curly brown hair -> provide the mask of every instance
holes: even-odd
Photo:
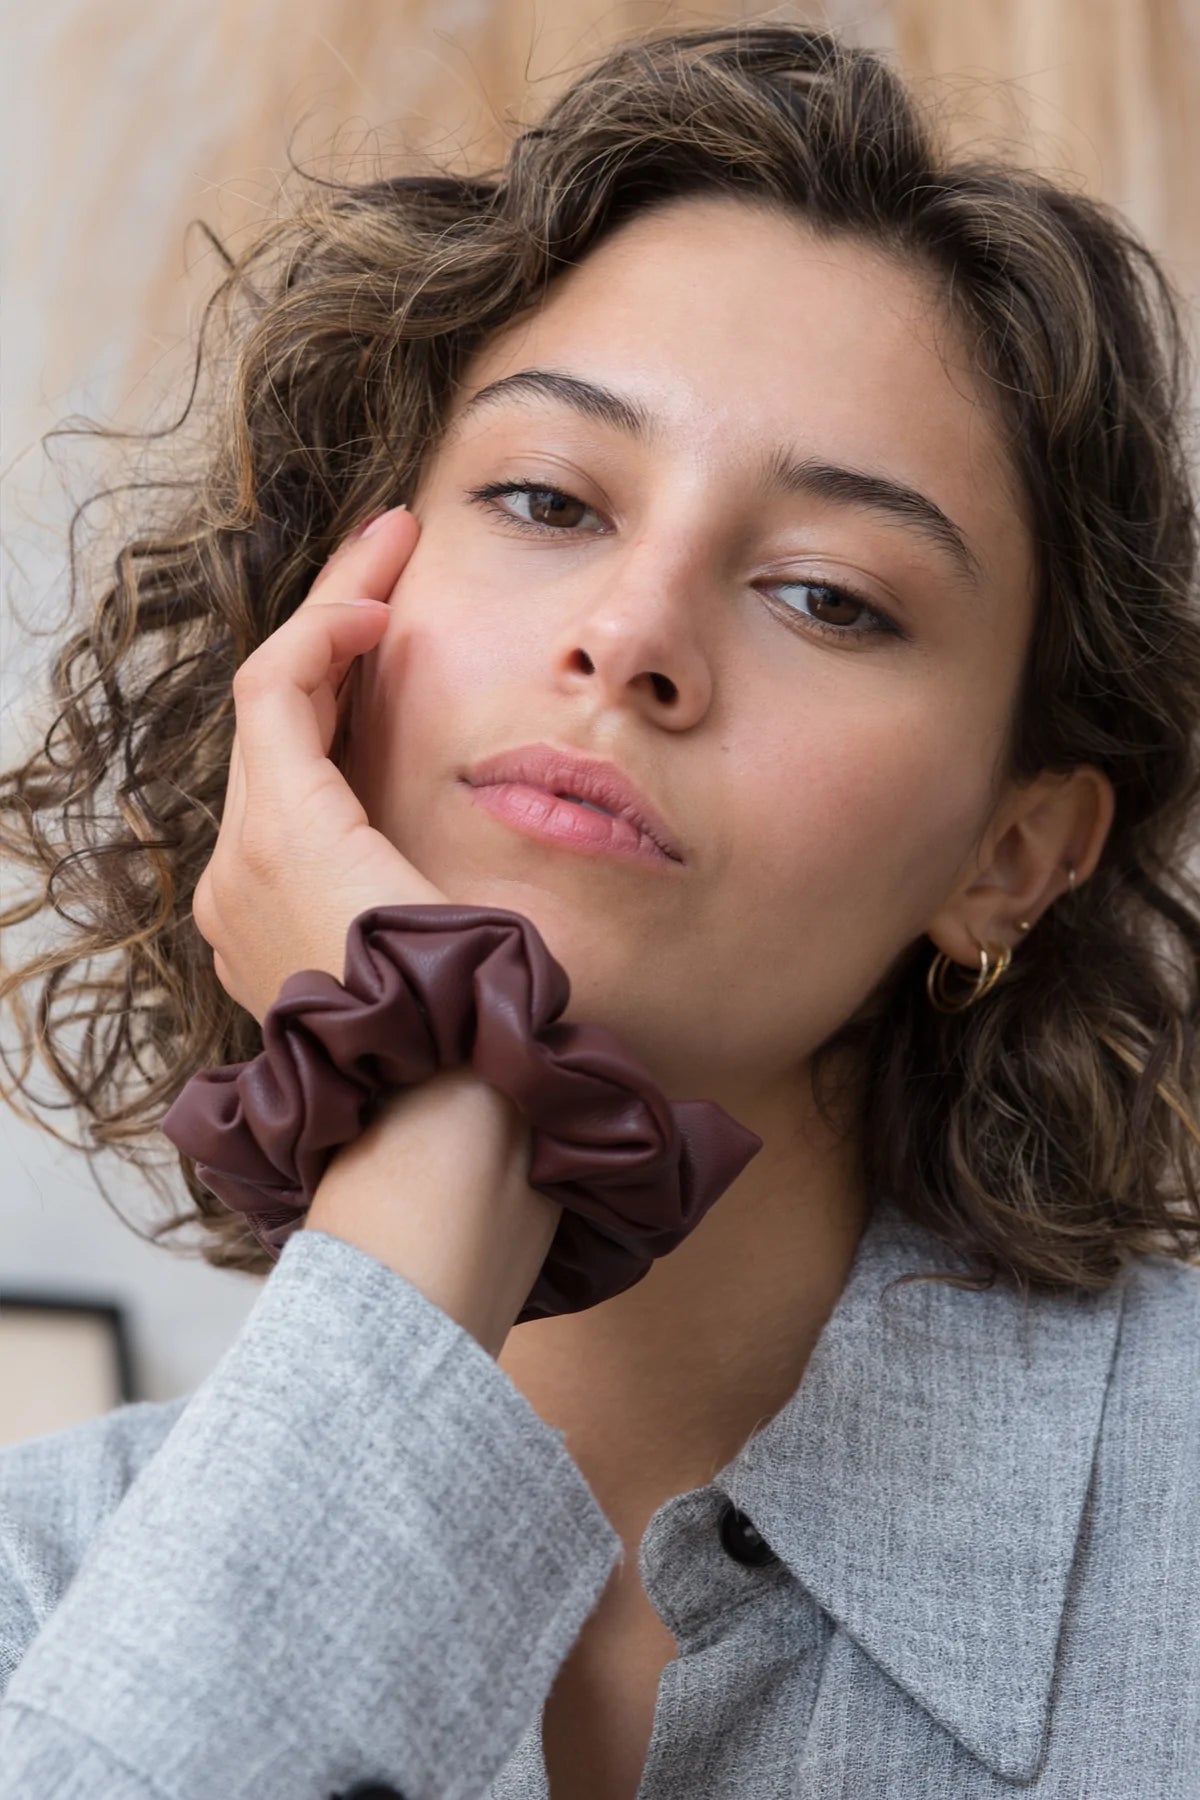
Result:
[[[26,1065],[5,1096],[16,1110],[36,1051],[91,1127],[87,1155],[112,1148],[171,1199],[152,1157],[163,1113],[197,1069],[256,1056],[261,1031],[221,988],[190,906],[218,832],[234,726],[231,680],[239,664],[290,615],[347,531],[415,490],[468,357],[631,214],[691,193],[721,194],[784,206],[821,230],[865,238],[932,273],[995,396],[1032,509],[1040,594],[1003,772],[1015,782],[1089,762],[1112,780],[1116,812],[1095,874],[1047,913],[985,1003],[948,1015],[927,998],[928,941],[912,944],[864,1010],[816,1054],[814,1080],[835,1048],[855,1048],[865,1077],[858,1118],[867,1181],[968,1259],[958,1285],[1101,1289],[1135,1256],[1156,1251],[1191,1261],[1200,1221],[1193,1146],[1200,893],[1186,868],[1197,811],[1200,626],[1195,605],[1196,519],[1183,438],[1188,375],[1179,304],[1155,259],[1111,209],[1002,161],[956,160],[888,62],[819,31],[771,23],[641,34],[596,61],[510,147],[505,164],[469,178],[435,166],[364,184],[316,178],[235,258],[203,313],[191,393],[175,425],[137,440],[171,439],[165,467],[135,482],[139,521],[49,672],[55,714],[35,755],[0,778],[0,850],[37,874],[36,891],[0,917],[9,928],[52,910],[69,929],[0,979],[20,1024]],[[152,1226],[153,1242],[200,1222],[199,1254],[212,1265],[265,1273],[268,1253],[199,1180],[190,1158],[175,1155],[193,1203]],[[75,536],[71,527],[71,601],[82,576]],[[190,449],[178,435],[190,415],[201,426]],[[23,994],[44,978],[34,1021]]]

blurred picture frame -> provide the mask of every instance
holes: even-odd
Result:
[[[105,1298],[30,1288],[0,1288],[0,1444],[14,1443],[61,1430],[101,1415],[138,1398],[127,1311],[119,1302]]]

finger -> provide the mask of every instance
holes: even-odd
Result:
[[[281,691],[282,716],[268,703],[268,713],[276,720],[265,731],[290,729],[291,735],[276,742],[306,756],[327,754],[312,700],[323,679],[339,690],[357,658],[379,642],[387,616],[378,608],[335,605],[336,601],[389,598],[420,534],[416,520],[405,506],[396,506],[372,522],[371,535],[350,538],[336,550],[295,612],[240,666],[246,671],[254,661],[255,672],[240,676],[239,689],[255,689],[254,718],[249,718],[245,703],[237,707],[237,737],[241,742],[239,769],[230,771],[245,807],[246,762],[266,770],[269,762],[253,754],[251,744],[260,742],[254,720],[264,716],[257,675],[264,675],[263,687],[271,683],[263,661],[283,656],[278,668],[282,684],[293,686],[293,691]],[[328,639],[309,640],[299,665],[291,666],[290,648],[296,628],[318,608],[330,614],[349,614]],[[309,716],[302,716],[294,707],[299,697],[305,697]],[[381,615],[381,625],[366,625],[361,621]],[[329,731],[336,725],[336,701]],[[322,644],[327,644],[327,662],[322,655]]]
[[[359,674],[364,664],[361,657],[351,663],[335,695],[336,728],[340,731],[345,728],[356,705],[356,698],[361,678]]]
[[[231,751],[227,792],[223,821],[228,820],[235,824],[241,818],[245,807],[245,780],[238,734],[236,730]]]
[[[386,605],[357,606],[333,602],[301,607],[246,660],[234,678],[238,744],[244,787],[243,811],[252,801],[269,816],[289,817],[310,791],[316,764],[325,760],[326,748],[314,698],[336,661],[350,662],[380,642],[390,618]]]
[[[302,605],[318,604],[337,599],[362,597],[389,598],[414,546],[418,532],[416,521],[402,504],[370,522],[370,541],[366,540],[358,533],[352,533],[335,551],[317,578]],[[344,684],[351,665],[343,662],[334,664],[329,673],[335,699]]]
[[[369,536],[349,538],[342,543],[318,575],[302,604],[365,597],[387,599],[419,535],[417,522],[405,506],[399,506],[385,513],[372,523]]]

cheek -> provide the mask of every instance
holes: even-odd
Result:
[[[519,591],[514,587],[514,576],[497,570],[495,556],[484,560],[469,538],[457,544],[449,531],[432,529],[421,537],[391,596],[392,623],[383,643],[390,677],[394,682],[401,654],[405,662],[403,676],[407,695],[428,685],[438,694],[476,693],[485,670],[490,686],[523,669],[528,678],[528,655],[520,647]]]
[[[898,946],[917,932],[943,899],[978,829],[986,801],[989,771],[978,729],[946,706],[944,697],[923,688],[900,707],[893,692],[887,704],[854,710],[842,695],[827,724],[809,707],[803,727],[758,759],[754,776],[741,785],[744,799],[738,854],[759,869],[758,894],[787,895],[790,925],[811,942],[814,934],[860,936],[865,950]]]
[[[486,731],[487,701],[512,680],[528,679],[528,660],[506,623],[502,602],[464,568],[462,556],[443,552],[432,535],[421,538],[390,596],[390,621],[379,647],[364,664],[355,708],[352,782],[375,825],[392,833],[416,818],[416,804],[429,798],[429,783],[447,780],[460,766],[497,747],[491,736],[475,743],[471,730]]]
[[[722,807],[733,826],[726,841],[730,863],[715,873],[716,914],[705,923],[726,962],[718,971],[716,1007],[718,1034],[731,1055],[761,1056],[785,1066],[823,1040],[863,1002],[896,956],[922,933],[945,899],[979,828],[988,776],[977,754],[979,735],[951,729],[926,697],[905,710],[891,693],[889,705],[854,711],[843,690],[825,728],[809,704],[803,728],[756,760],[749,754],[737,790],[739,804]]]

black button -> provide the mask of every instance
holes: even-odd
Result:
[[[388,1783],[367,1780],[354,1784],[351,1789],[330,1796],[330,1800],[405,1800],[403,1794]]]
[[[757,1531],[747,1516],[729,1500],[722,1512],[719,1521],[719,1532],[723,1547],[734,1560],[747,1565],[764,1565],[778,1560],[776,1554]]]

